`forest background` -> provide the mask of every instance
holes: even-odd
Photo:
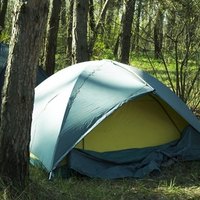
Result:
[[[199,16],[200,2],[196,0],[188,1],[190,0],[154,0],[94,0],[80,1],[79,5],[75,8],[74,1],[66,0],[53,0],[50,6],[48,21],[45,37],[40,45],[42,50],[39,63],[46,71],[50,75],[56,71],[75,63],[89,60],[106,59],[111,59],[130,64],[148,71],[167,85],[194,111],[198,112],[200,101],[199,81],[200,71],[200,18]],[[1,7],[1,12],[0,19],[1,23],[0,41],[9,43],[11,33],[12,13],[14,1],[4,0]],[[3,5],[7,4],[7,9],[3,13]]]
[[[165,84],[184,101],[197,116],[199,116],[200,108],[200,32],[200,2],[196,0],[96,0],[54,0],[41,2],[37,0],[31,0],[27,1],[19,0],[0,0],[0,42],[10,44],[12,54],[10,53],[7,68],[12,69],[12,65],[16,67],[14,75],[18,74],[19,81],[13,81],[13,87],[20,84],[20,80],[24,79],[24,88],[33,88],[35,66],[40,64],[49,76],[63,68],[76,63],[90,60],[111,59],[135,66],[147,71],[160,80]],[[20,183],[23,189],[26,187],[25,180],[28,176],[28,167],[24,163],[28,164],[28,152],[27,147],[29,143],[29,133],[30,123],[24,127],[18,126],[19,131],[12,126],[8,122],[4,123],[7,110],[2,105],[1,110],[0,139],[1,145],[0,152],[1,176],[5,172]],[[128,197],[135,194],[135,190],[141,195],[136,198],[141,199],[146,195],[144,188],[145,187],[151,198],[157,198],[158,193],[165,198],[169,198],[164,194],[160,194],[159,186],[164,184],[159,180],[150,187],[152,179],[144,183],[139,181],[140,188],[127,186],[128,182],[113,183],[108,187],[107,182],[102,182],[103,186],[100,190],[102,194],[108,188],[110,188],[106,193],[113,194],[109,198],[114,197],[116,193],[123,199],[127,193]],[[24,103],[31,102],[33,95],[29,93],[30,97],[28,101],[23,97],[20,101],[15,97],[13,110],[19,109],[17,105],[22,102],[21,110],[17,110],[18,116],[18,121],[23,122],[25,118],[30,122],[30,116],[32,109],[31,104],[27,105],[29,119],[25,114],[20,114],[24,109]],[[5,133],[8,140],[14,136],[18,139],[15,145],[16,152],[8,151],[2,144],[2,139]],[[191,197],[196,197],[200,194],[197,186],[197,190],[188,190],[189,193],[178,190],[177,199],[184,199]],[[197,183],[199,175],[199,171],[191,171],[188,175],[193,182]],[[170,177],[169,184],[165,182],[168,189],[181,189],[175,187],[175,180]],[[7,181],[3,181],[3,198],[7,199]],[[53,198],[57,195],[53,190],[59,193],[57,199],[62,198],[63,194],[53,188],[51,192],[54,193],[48,199]],[[16,174],[13,170],[13,166],[9,169],[10,162],[17,163]],[[67,187],[75,187],[79,182],[72,180]],[[91,190],[89,193],[84,190],[80,195],[89,194],[94,190],[98,193],[91,184]],[[18,199],[25,195],[33,195],[31,194],[17,192]],[[12,23],[18,28],[19,32],[13,33]],[[44,189],[39,181],[39,187],[48,192],[49,183]],[[21,51],[27,60],[20,60],[23,56],[16,54]],[[28,76],[24,76],[23,72],[26,68],[31,70],[27,72]],[[38,37],[36,46],[34,46],[36,35],[43,37]],[[6,150],[8,156],[5,158],[2,150]],[[118,187],[125,189],[118,194]],[[27,31],[30,38],[23,37]],[[35,17],[35,24],[31,21],[31,17]],[[13,117],[12,121],[16,121],[16,116],[8,115]],[[30,77],[32,81],[30,86],[28,85]],[[178,182],[183,182],[186,180],[179,179]],[[28,52],[34,52],[34,54],[25,54]],[[91,182],[96,188],[96,182]],[[100,194],[99,199],[105,199]],[[76,199],[76,196],[71,196],[71,199]],[[16,158],[10,155],[17,155],[20,154]],[[67,191],[67,195],[72,195],[69,191]],[[26,12],[32,10],[32,7],[35,12]],[[155,193],[149,193],[153,189]],[[37,195],[44,195],[40,193],[39,191]],[[168,181],[168,176],[164,178]],[[93,199],[95,194],[91,194]],[[16,6],[16,12],[13,11]],[[41,196],[37,197],[41,200]],[[31,59],[26,56],[29,55]],[[17,88],[18,93],[21,94]]]

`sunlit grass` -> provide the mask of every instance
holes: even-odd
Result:
[[[196,200],[200,199],[200,162],[194,162],[189,162],[177,163],[172,166],[162,169],[160,173],[154,173],[142,179],[130,179],[107,180],[95,179],[79,176],[73,176],[68,179],[55,178],[54,180],[49,181],[46,172],[36,168],[31,167],[31,179],[29,187],[14,198],[10,198],[8,193],[7,196],[9,200],[41,200],[45,199],[52,200],[123,200],[171,200],[187,200],[191,199]],[[1,182],[0,185],[0,199],[5,199],[5,193],[6,189]]]

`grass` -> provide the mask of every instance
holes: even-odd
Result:
[[[17,196],[10,198],[5,198],[5,193],[6,189],[1,186],[0,199],[19,200],[59,200],[67,199],[68,200],[153,200],[151,199],[160,200],[196,200],[200,199],[200,162],[189,162],[177,163],[167,168],[163,168],[160,173],[155,173],[143,179],[130,179],[108,180],[93,179],[79,176],[74,176],[68,179],[57,178],[51,181],[48,180],[46,173],[36,168],[31,168],[31,181],[29,187]]]
[[[156,59],[155,58],[142,55],[138,55],[132,55],[132,60],[130,64],[149,73],[160,80],[161,81],[165,84],[168,85],[168,80],[165,68],[162,60]],[[167,62],[167,67],[169,71],[171,77],[174,78],[175,70],[175,62],[174,64],[171,60],[168,64]]]

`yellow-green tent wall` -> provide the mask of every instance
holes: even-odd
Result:
[[[174,111],[165,103],[161,99],[157,98],[152,95],[146,95],[135,100],[130,101],[119,108],[103,121],[86,136],[77,146],[77,148],[94,151],[101,152],[113,151],[129,149],[134,148],[139,148],[155,146],[161,145],[179,139],[182,131],[188,124],[181,116]]]

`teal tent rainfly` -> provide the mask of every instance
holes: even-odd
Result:
[[[73,170],[90,177],[94,177],[110,179],[129,177],[142,177],[150,173],[155,170],[159,170],[163,163],[170,159],[179,158],[183,160],[200,160],[200,122],[184,103],[168,88],[159,81],[147,73],[133,67],[115,61],[108,60],[92,61],[80,63],[61,70],[48,78],[35,88],[35,99],[31,132],[31,141],[30,146],[32,164],[40,163],[48,173],[52,174],[60,169]]]

